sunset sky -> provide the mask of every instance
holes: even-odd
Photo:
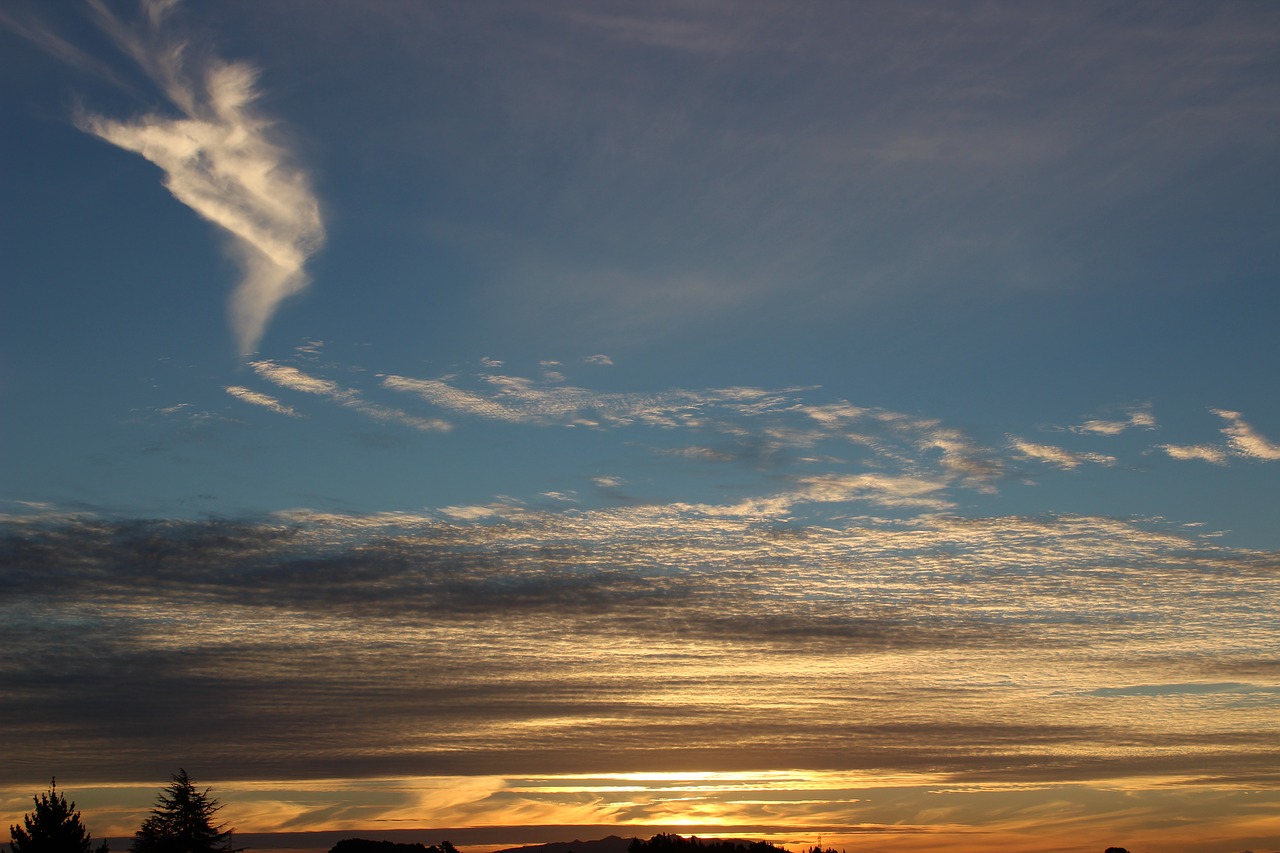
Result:
[[[0,828],[16,823],[55,774],[95,836],[128,836],[179,765],[224,801],[226,819],[243,833],[457,828],[461,847],[649,833],[655,827],[863,850],[1212,852],[1280,849],[1280,3],[1264,2],[688,2],[388,0],[6,1],[0,11]]]

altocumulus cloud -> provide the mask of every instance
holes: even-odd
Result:
[[[0,771],[0,783],[20,782],[40,767],[57,766],[84,778],[146,780],[158,757],[188,756],[214,778],[350,777],[406,774],[581,773],[626,770],[736,770],[779,766],[852,771],[933,773],[954,781],[1072,781],[1140,775],[1184,779],[1188,766],[1227,785],[1275,778],[1277,729],[1274,657],[1277,555],[1227,548],[1179,527],[1085,516],[860,518],[839,524],[807,525],[715,506],[675,504],[548,512],[513,503],[482,513],[340,515],[301,511],[238,521],[151,521],[43,514],[8,519],[0,546],[5,582],[0,608],[6,702],[0,709],[0,732],[25,746]],[[1141,685],[1229,684],[1231,692],[1178,688],[1150,695]]]
[[[164,29],[175,3],[149,0],[142,4],[145,22],[135,27],[122,23],[102,2],[91,3],[101,25],[162,91],[176,115],[149,114],[125,122],[87,113],[77,117],[81,128],[115,145],[140,154],[164,171],[164,184],[174,197],[228,234],[230,248],[243,273],[230,301],[230,316],[241,354],[253,352],[280,302],[308,286],[304,263],[324,242],[325,233],[318,202],[306,173],[291,163],[290,153],[270,137],[271,121],[254,110],[256,70],[246,63],[193,59],[186,44],[167,35]]]

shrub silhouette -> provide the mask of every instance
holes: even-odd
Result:
[[[48,792],[33,797],[34,813],[24,814],[22,827],[11,825],[10,830],[12,853],[90,853],[92,841],[73,802],[68,803],[65,796],[56,790],[56,779],[52,779]],[[108,853],[109,848],[104,840],[96,849],[95,853]]]

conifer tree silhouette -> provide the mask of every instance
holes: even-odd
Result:
[[[33,813],[23,815],[23,827],[10,825],[11,846],[13,853],[90,853],[92,840],[81,820],[81,815],[75,808],[75,803],[67,801],[65,795],[56,790],[56,778],[51,781],[49,791],[33,798],[35,809]],[[104,840],[96,849],[95,853],[108,853],[108,845]]]
[[[213,824],[214,817],[221,807],[217,800],[209,796],[209,787],[200,792],[192,783],[185,770],[181,769],[172,778],[172,782],[158,796],[152,812],[135,834],[131,847],[131,853],[239,853],[231,844],[232,830]]]

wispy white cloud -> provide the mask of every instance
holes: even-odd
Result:
[[[413,393],[430,403],[457,413],[489,419],[516,422],[523,420],[522,414],[482,395],[456,388],[443,379],[418,379],[389,375],[382,378],[383,386],[392,390]]]
[[[281,387],[300,392],[322,396],[341,402],[357,397],[356,392],[343,388],[336,383],[310,375],[296,368],[266,360],[250,362],[251,367],[263,378]]]
[[[467,505],[465,506],[446,506],[439,509],[440,513],[452,519],[459,521],[477,521],[492,518],[499,515],[501,508],[487,505]]]
[[[626,484],[626,480],[618,476],[610,475],[602,475],[591,478],[597,487],[607,490],[615,490]]]
[[[1237,455],[1263,461],[1280,461],[1280,446],[1264,437],[1242,418],[1241,413],[1219,409],[1212,409],[1213,413],[1227,421],[1227,425],[1220,430],[1228,437],[1229,448]]]
[[[1280,446],[1262,435],[1237,412],[1223,409],[1210,409],[1212,413],[1227,421],[1220,431],[1227,439],[1224,444],[1161,444],[1156,447],[1174,459],[1203,461],[1218,465],[1225,465],[1232,456],[1261,461],[1280,461]]]
[[[1124,410],[1125,416],[1121,418],[1104,419],[1102,418],[1090,419],[1081,424],[1067,428],[1072,432],[1083,434],[1105,435],[1109,436],[1118,434],[1132,428],[1154,429],[1157,424],[1149,403],[1136,406],[1131,406]]]
[[[291,366],[279,364],[268,360],[260,360],[249,363],[255,372],[264,379],[289,390],[320,396],[340,405],[377,420],[396,423],[424,431],[447,431],[453,427],[449,422],[436,418],[424,418],[412,415],[402,410],[368,401],[356,390],[342,386],[337,383],[311,375]]]
[[[867,501],[873,504],[889,507],[911,507],[940,511],[954,508],[954,503],[942,496],[948,484],[944,481],[920,477],[871,474],[829,474],[799,478],[800,490],[790,495],[796,502],[834,502]]]
[[[282,403],[273,397],[241,386],[229,386],[225,389],[228,394],[247,403],[265,408],[276,413],[293,417],[300,417],[300,413],[295,409]]]
[[[733,461],[740,458],[734,454],[708,447],[700,446],[688,446],[676,448],[659,448],[654,451],[660,455],[693,460],[724,462]]]
[[[26,39],[65,64],[105,80],[123,90],[132,92],[131,88],[110,66],[68,41],[36,16],[30,15],[20,16],[17,7],[11,8],[0,6],[0,26]]]
[[[992,489],[991,483],[1003,473],[1003,466],[991,451],[981,446],[957,429],[946,427],[936,422],[925,421],[911,424],[920,434],[915,443],[922,452],[936,450],[941,452],[939,463],[945,471],[967,484],[985,491]]]
[[[923,482],[993,493],[1014,462],[1035,461],[1069,472],[1084,465],[1117,466],[1120,460],[1114,455],[1041,443],[1008,433],[1002,447],[990,446],[937,419],[842,401],[813,402],[812,388],[765,389],[746,386],[642,392],[607,392],[569,384],[561,372],[549,370],[560,362],[539,362],[543,373],[537,378],[494,372],[492,360],[471,377],[451,375],[428,379],[382,374],[381,388],[413,395],[427,403],[458,415],[527,426],[575,426],[599,429],[646,427],[714,436],[715,440],[649,448],[662,457],[695,461],[735,462],[761,469],[795,464],[861,465],[866,473],[918,478]],[[1213,410],[1225,419],[1229,446],[1166,443],[1156,447],[1175,459],[1199,459],[1221,465],[1232,455],[1264,460],[1280,458],[1280,450],[1233,412]],[[355,408],[353,390],[282,364],[259,362],[255,368],[276,383],[315,393]],[[1126,408],[1124,418],[1094,419],[1066,429],[1082,436],[1111,436],[1128,429],[1155,429],[1149,403]],[[953,507],[955,496],[938,492],[879,492],[864,487],[847,491],[850,499],[905,506],[909,498],[922,508]],[[780,514],[823,490],[813,483],[800,490],[791,489],[745,499],[748,504]],[[822,452],[797,456],[793,451],[818,449]],[[395,420],[412,416],[398,410]]]
[[[603,366],[611,366],[614,362],[609,356],[602,354],[596,354],[594,355],[588,356],[584,359],[585,363]]]
[[[124,149],[140,154],[164,171],[164,184],[174,197],[227,233],[230,249],[243,274],[230,300],[230,315],[240,353],[247,355],[255,349],[280,302],[308,286],[305,263],[324,243],[325,234],[319,204],[307,173],[293,163],[293,155],[272,136],[272,121],[255,110],[257,70],[247,63],[195,58],[184,42],[165,33],[174,3],[154,1],[142,4],[147,23],[134,26],[121,22],[102,2],[91,3],[104,30],[136,61],[165,95],[177,116],[154,113],[123,122],[86,112],[76,118],[80,128]]]
[[[519,376],[487,374],[480,377],[487,388],[468,391],[457,386],[453,375],[437,379],[421,379],[392,375],[382,377],[382,385],[388,389],[411,393],[432,404],[463,415],[533,425],[625,426],[637,423],[668,428],[687,426],[698,422],[707,409],[719,406],[728,407],[739,413],[776,405],[780,400],[759,389],[736,388],[695,391],[675,389],[651,393],[619,393],[603,392],[562,384],[563,378],[559,373],[544,377],[542,382]]]
[[[824,426],[833,428],[846,426],[871,414],[873,410],[855,406],[846,401],[830,404],[807,405],[801,411]]]
[[[1204,444],[1196,445],[1185,445],[1163,444],[1156,446],[1173,459],[1182,460],[1198,460],[1220,465],[1226,464],[1228,457],[1227,452],[1220,446]]]
[[[1031,442],[1013,435],[1009,437],[1010,447],[1022,458],[1045,462],[1066,470],[1071,470],[1087,463],[1097,464],[1107,466],[1114,465],[1117,461],[1115,457],[1097,453],[1069,451],[1059,447]]]

